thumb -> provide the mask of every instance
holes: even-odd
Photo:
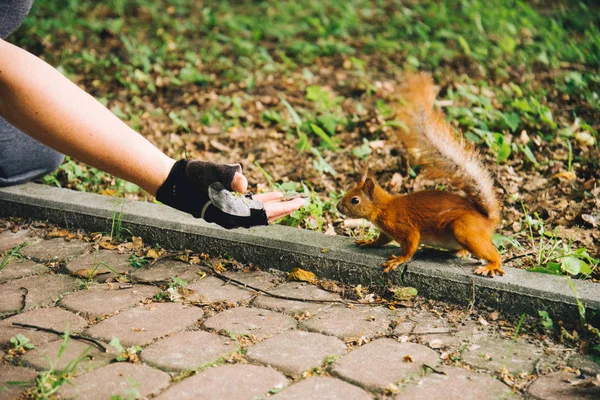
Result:
[[[236,192],[243,193],[247,190],[248,184],[248,182],[245,176],[240,173],[236,172],[231,183],[231,186],[232,190]]]

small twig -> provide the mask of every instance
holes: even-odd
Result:
[[[305,302],[314,303],[331,303],[346,304],[369,305],[378,305],[391,304],[386,301],[382,301],[367,303],[351,300],[340,300],[334,299],[328,300],[310,299],[300,298],[289,296],[275,294],[259,288],[255,287],[234,279],[221,274],[212,267],[210,267],[214,275],[218,278],[222,280],[227,283],[232,282],[243,287],[247,288],[266,295],[271,297],[285,300]]]
[[[514,256],[504,260],[503,262],[506,263],[513,261],[517,259],[533,255],[536,254],[533,252],[529,252]]]
[[[42,327],[28,324],[13,322],[11,325],[25,328],[34,329],[44,332],[52,333],[58,335],[62,336],[66,333],[60,331],[49,328]],[[104,352],[108,352],[108,350],[102,343],[97,340],[90,337],[74,334],[68,334],[71,338],[75,339],[89,342],[95,345],[99,348]]]
[[[415,333],[414,330],[416,327],[417,326],[413,327],[413,332],[409,333],[412,335],[417,335],[415,336],[421,335],[440,334],[448,334],[453,333],[458,331],[458,329],[454,328],[449,328],[447,332],[432,331],[428,331]]]
[[[444,375],[448,375],[445,372],[438,370],[426,364],[423,364],[423,366],[429,369],[433,372],[437,374]]]

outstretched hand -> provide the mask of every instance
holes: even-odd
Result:
[[[269,223],[273,222],[290,214],[305,205],[305,200],[302,198],[298,198],[287,201],[283,201],[283,194],[280,192],[268,192],[270,193],[258,194],[253,196],[254,199],[263,203]],[[241,193],[245,193],[247,189],[248,183],[246,177],[237,171],[232,180],[231,186],[234,191]]]
[[[157,199],[165,204],[203,219],[217,224],[228,229],[240,227],[247,228],[260,225],[266,225],[289,214],[303,206],[306,202],[301,198],[285,201],[281,192],[274,192],[256,195],[235,196],[232,192],[244,193],[247,189],[248,183],[239,164],[219,164],[207,161],[191,160],[179,160],[173,166],[166,180],[157,191]]]

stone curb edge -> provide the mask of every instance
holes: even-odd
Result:
[[[402,270],[395,271],[391,274],[383,274],[380,266],[394,251],[393,246],[382,249],[357,249],[351,238],[325,235],[320,233],[276,225],[262,228],[226,230],[162,205],[123,199],[30,183],[23,185],[0,189],[0,217],[17,217],[48,221],[65,227],[83,229],[94,232],[110,232],[114,221],[121,220],[122,230],[142,237],[146,243],[158,243],[171,249],[186,249],[216,255],[229,255],[242,262],[255,264],[264,269],[271,268],[288,271],[297,266],[311,271],[321,278],[328,278],[355,285],[371,286],[392,283],[415,287],[420,294],[428,298],[466,305],[471,304],[490,307],[514,314],[527,313],[537,317],[540,310],[547,311],[553,318],[574,323],[579,319],[576,297],[566,278],[505,267],[505,277],[491,279],[473,275],[472,271],[475,264],[461,261],[442,252],[422,251]],[[600,314],[600,288],[596,283],[573,280],[579,300],[585,305],[588,314]]]

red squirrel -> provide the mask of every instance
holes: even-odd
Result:
[[[365,173],[359,183],[345,194],[337,205],[339,211],[349,217],[367,219],[379,228],[381,234],[375,239],[360,239],[355,242],[359,247],[380,247],[394,240],[402,246],[400,255],[390,257],[383,265],[385,272],[389,272],[412,258],[420,243],[431,246],[453,250],[461,256],[471,253],[474,257],[486,261],[487,265],[477,267],[474,273],[485,276],[503,275],[500,256],[491,239],[492,234],[500,219],[500,207],[495,195],[492,177],[482,165],[481,157],[461,136],[457,137],[445,119],[443,113],[432,108],[436,93],[430,74],[408,74],[400,87],[399,93],[403,101],[394,112],[406,125],[406,129],[400,129],[397,133],[399,141],[406,147],[411,158],[423,168],[423,174],[429,179],[442,179],[463,192],[465,196],[445,191],[425,190],[403,195],[390,195]]]

